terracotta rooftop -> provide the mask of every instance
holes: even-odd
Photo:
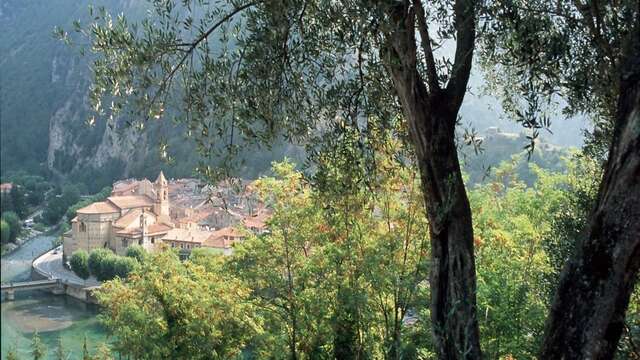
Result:
[[[211,233],[206,231],[191,229],[174,228],[169,230],[166,235],[161,239],[164,241],[177,241],[198,243],[202,243],[209,237]]]
[[[169,225],[162,223],[157,223],[155,224],[149,225],[146,229],[146,233],[151,235],[152,234],[161,234],[169,232],[173,227]]]
[[[77,210],[77,213],[82,214],[89,214],[110,213],[114,213],[119,212],[119,209],[114,206],[108,202],[104,201],[99,202],[95,202],[87,206]]]
[[[247,216],[243,218],[243,224],[248,228],[264,229],[266,226],[266,221],[270,218],[271,214],[270,214],[265,211],[262,211],[256,215],[251,216]]]
[[[138,221],[139,223],[139,217],[141,213],[142,215],[142,211],[138,209],[135,209],[128,212],[123,216],[117,219],[113,224],[114,227],[124,228],[129,226],[134,222]]]
[[[228,227],[215,231],[207,238],[203,245],[208,247],[221,248],[230,248],[234,242],[238,241],[238,239],[244,238],[245,234],[238,230],[233,227]]]
[[[126,228],[122,230],[116,232],[117,236],[118,235],[129,237],[140,237],[142,233],[140,230],[139,226],[138,228]]]
[[[142,207],[151,206],[154,204],[153,200],[147,196],[143,195],[128,195],[126,196],[116,196],[108,197],[107,200],[117,207],[121,209],[126,209]]]

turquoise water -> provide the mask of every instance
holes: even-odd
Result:
[[[14,301],[3,300],[1,306],[1,352],[3,360],[11,348],[17,349],[19,358],[24,359],[30,358],[31,344],[31,338],[34,331],[38,332],[48,351],[48,358],[52,358],[58,342],[58,337],[62,339],[63,347],[69,359],[81,359],[83,340],[86,335],[90,350],[94,348],[98,343],[106,341],[106,333],[97,320],[97,308],[66,296],[57,296],[46,292],[36,291],[17,292]],[[38,236],[28,242],[15,252],[1,259],[1,282],[27,280],[30,276],[32,259],[50,248],[54,238],[50,236]]]

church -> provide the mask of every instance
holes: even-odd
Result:
[[[71,230],[63,235],[63,255],[66,263],[74,252],[80,249],[90,252],[97,248],[108,248],[120,255],[124,255],[129,246],[136,244],[151,252],[159,249],[161,244],[188,252],[193,248],[204,246],[208,247],[219,248],[222,253],[229,253],[233,242],[242,240],[243,235],[236,230],[231,236],[225,233],[226,237],[221,242],[219,232],[203,230],[195,224],[170,218],[171,210],[169,196],[169,187],[165,175],[161,172],[153,184],[148,180],[137,181],[125,189],[115,189],[106,200],[93,203],[77,211],[77,216],[71,220]]]

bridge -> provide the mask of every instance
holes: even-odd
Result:
[[[64,286],[63,282],[59,279],[46,279],[44,280],[35,280],[19,282],[15,282],[5,283],[1,284],[1,290],[2,294],[6,294],[8,300],[14,300],[16,291],[34,290],[45,289],[52,289],[54,294],[59,293],[64,293]]]

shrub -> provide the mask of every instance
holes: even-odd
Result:
[[[4,220],[0,220],[0,242],[3,244],[7,244],[10,240],[10,236],[11,232],[10,225]]]
[[[9,237],[9,241],[14,242],[19,234],[22,228],[22,224],[18,216],[15,212],[10,211],[2,213],[1,220],[4,220],[9,226],[10,232]]]
[[[83,250],[76,250],[72,255],[70,262],[71,268],[73,272],[81,278],[86,280],[90,276],[89,263],[89,256],[87,252]]]
[[[103,258],[100,264],[100,270],[96,276],[97,280],[101,281],[105,281],[110,280],[114,278],[116,274],[116,263],[119,257],[112,253],[107,256]]]
[[[147,254],[146,250],[141,246],[139,245],[133,245],[128,247],[126,252],[126,256],[130,258],[133,258],[139,262],[143,262]]]
[[[138,265],[138,261],[137,261],[132,257],[121,257],[119,256],[115,258],[113,265],[113,271],[114,269],[113,277],[119,277],[125,279],[134,269]]]
[[[102,273],[102,268],[103,268],[102,264],[106,258],[111,257],[109,256],[114,256],[113,252],[107,249],[101,248],[91,251],[88,261],[88,266],[91,274],[95,276],[99,280],[103,278]]]

